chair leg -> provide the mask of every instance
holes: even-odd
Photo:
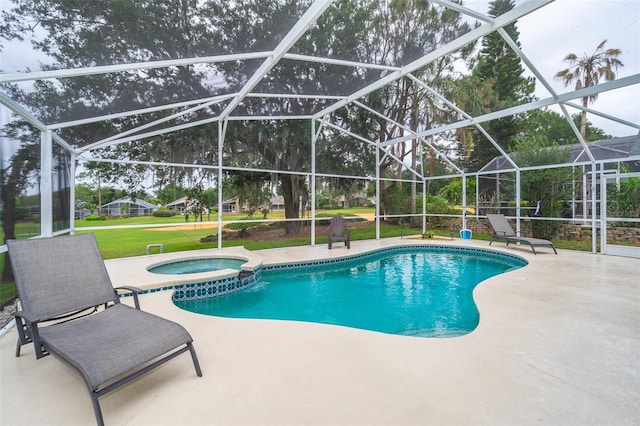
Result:
[[[24,324],[21,317],[15,317],[16,324],[15,325],[18,332],[18,337],[16,346],[15,357],[19,357],[21,353],[21,347],[22,345],[30,343],[28,336],[25,331]]]
[[[193,361],[197,376],[202,377],[202,373],[201,369],[195,350],[192,343],[188,343],[189,350]]]
[[[98,426],[104,426],[104,422],[102,414],[100,405],[98,399],[99,396],[94,392],[91,392],[92,404],[93,404],[96,421]]]

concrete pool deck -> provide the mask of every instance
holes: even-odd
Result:
[[[488,248],[521,256],[529,261],[529,266],[486,280],[475,289],[474,298],[480,312],[480,325],[470,335],[450,339],[430,339],[390,335],[322,324],[209,317],[180,310],[172,304],[169,291],[141,295],[142,308],[183,324],[191,332],[205,376],[198,378],[188,355],[183,355],[130,384],[100,399],[106,425],[500,425],[640,425],[640,260],[563,250],[557,256],[542,247],[535,256],[529,248],[457,240],[432,243]],[[24,347],[21,358],[13,357],[17,335],[14,327],[0,338],[0,425],[96,424],[90,399],[82,378],[52,357],[36,360],[31,347]],[[356,241],[349,252],[340,245],[329,251],[326,245],[258,251],[264,263],[289,262],[356,253],[393,244],[425,241],[394,238],[377,241]],[[116,284],[142,285],[134,269],[118,275],[110,269],[118,262],[106,261]]]

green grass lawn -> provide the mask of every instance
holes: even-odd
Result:
[[[173,225],[189,223],[194,224],[199,222],[194,222],[191,215],[189,222],[185,222],[183,214],[170,217],[158,217],[150,216],[132,217],[104,220],[79,220],[75,221],[75,228],[90,227],[104,227],[142,225],[158,226],[159,225]],[[316,211],[316,217],[320,218],[329,217],[339,214],[346,216],[369,216],[375,214],[375,208],[348,208],[346,209],[340,209]],[[241,213],[224,213],[222,219],[224,222],[231,221],[263,220],[262,214],[257,214],[251,217]],[[270,220],[285,219],[284,211],[273,211],[266,216]],[[217,214],[212,214],[209,216],[205,214],[202,218],[204,222],[217,222]]]
[[[146,245],[159,243],[163,244],[164,252],[173,252],[213,248],[217,248],[217,241],[212,243],[201,243],[200,239],[206,236],[217,234],[216,228],[194,229],[187,227],[182,227],[176,230],[163,230],[148,228],[106,229],[84,231],[80,228],[76,229],[77,234],[92,232],[95,236],[104,259],[108,259],[142,255],[146,254]],[[223,247],[242,246],[249,250],[256,250],[306,245],[310,244],[310,237],[295,237],[293,238],[280,238],[269,240],[241,239],[227,240],[223,241]],[[409,230],[404,226],[386,225],[381,227],[381,234],[382,238],[420,233],[415,230]],[[375,225],[352,229],[352,240],[358,240],[375,239]],[[316,235],[316,243],[321,244],[327,242],[327,235]]]
[[[0,286],[0,306],[4,306],[4,305],[15,297],[17,293],[16,290],[15,283],[2,283]]]
[[[103,257],[107,259],[140,255],[146,254],[146,246],[150,244],[163,243],[164,252],[173,252],[217,247],[217,241],[213,243],[201,243],[200,239],[209,235],[217,235],[217,228],[201,228],[198,223],[192,221],[185,224],[184,216],[178,215],[167,218],[159,218],[151,216],[123,218],[114,220],[92,221],[75,221],[76,233],[83,233],[90,232],[94,233]],[[243,246],[249,250],[306,245],[310,244],[310,238],[292,238],[262,241],[248,240],[239,240],[224,241],[222,246]],[[374,214],[375,210],[371,208],[353,208],[351,209],[327,210],[317,213],[317,217],[328,217],[340,214],[347,216],[361,216]],[[250,218],[243,214],[223,214],[223,221],[235,221],[258,220],[262,219],[262,215],[256,215]],[[375,238],[375,228],[371,231],[355,229],[352,239],[364,239]],[[268,214],[267,219],[284,219],[284,212],[274,212]],[[384,231],[391,236],[402,234],[403,230],[396,230],[392,227]],[[183,225],[174,230],[165,230],[161,227],[152,228],[159,225]],[[139,226],[148,224],[149,227],[114,229],[113,226]],[[327,242],[326,236],[318,236],[317,243]],[[88,227],[95,228],[99,227],[103,229],[82,230]],[[210,221],[206,215],[203,220]],[[212,222],[218,219],[212,216]]]

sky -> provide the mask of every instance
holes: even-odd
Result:
[[[519,41],[523,51],[558,94],[571,91],[574,87],[566,87],[560,82],[552,78],[556,72],[567,67],[562,59],[569,53],[574,53],[581,57],[584,53],[592,54],[599,43],[606,39],[608,48],[618,48],[622,50],[621,61],[625,64],[618,72],[618,78],[640,74],[640,0],[557,0],[518,21]],[[597,101],[589,107],[610,115],[619,117],[634,123],[640,123],[640,86],[638,85],[600,94]],[[3,46],[3,50],[0,54],[0,69],[7,71],[17,71],[11,65],[19,64],[21,69],[28,67],[33,70],[39,69],[37,58],[26,55],[24,45],[15,43]],[[596,126],[615,136],[626,136],[639,133],[637,129],[589,114],[588,119]],[[488,11],[489,0],[465,0],[464,5],[484,13]],[[551,96],[538,81],[535,95],[542,100]],[[9,4],[8,0],[0,0],[0,9],[6,8]],[[516,0],[516,4],[522,3],[526,0]],[[569,108],[571,114],[579,111]],[[552,107],[557,111],[561,111],[556,107]]]
[[[563,60],[567,54],[574,53],[581,58],[584,54],[591,55],[603,40],[607,40],[606,48],[618,48],[623,52],[619,58],[625,65],[619,69],[617,78],[640,74],[640,0],[558,0],[517,21],[517,26],[522,51],[559,95],[574,90],[574,86],[565,87],[563,83],[554,79],[555,73],[568,67]],[[640,88],[638,85],[600,94],[590,108],[621,118],[633,123],[640,123]],[[626,136],[637,134],[639,130],[588,113],[587,119],[613,136]],[[488,0],[466,0],[464,6],[487,13],[488,9]],[[535,95],[542,100],[551,96],[541,83],[537,82]],[[579,111],[575,109],[568,108],[571,115]],[[555,111],[560,112],[559,107],[552,107]],[[516,4],[521,4],[524,0],[517,0]],[[580,104],[580,99],[572,102]]]

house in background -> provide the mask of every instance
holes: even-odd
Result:
[[[176,212],[180,214],[185,214],[188,210],[189,202],[186,196],[166,204],[167,208]],[[223,201],[222,207],[222,211],[228,213],[233,213],[238,211],[238,197]],[[209,213],[209,209],[205,207],[203,213],[205,214]]]
[[[338,205],[343,208],[356,207],[365,207],[369,205],[375,205],[375,197],[368,197],[362,193],[355,193],[357,194],[343,195],[338,196],[337,201]]]
[[[102,206],[101,213],[110,216],[120,216],[124,215],[133,216],[141,216],[150,215],[157,209],[156,205],[150,203],[140,199],[132,200],[128,197],[125,197],[111,202]]]
[[[238,197],[236,197],[222,202],[222,212],[227,213],[234,213],[239,211],[238,208],[238,201],[239,203]]]
[[[167,204],[166,203],[166,207],[170,210],[172,210],[180,214],[184,214],[186,206],[186,203],[187,197],[185,196]]]
[[[200,207],[200,202],[195,199],[191,199],[185,196],[165,205],[170,210],[172,210],[179,214],[193,214],[194,211],[198,211],[200,215],[201,214],[209,214],[210,212],[209,207],[205,206]]]
[[[270,207],[271,211],[281,211],[285,210],[284,199],[285,198],[281,195],[277,195],[279,196],[275,196],[270,199]]]
[[[83,207],[84,208],[76,208],[75,211],[75,219],[78,220],[83,220],[88,216],[92,214],[89,210]]]

